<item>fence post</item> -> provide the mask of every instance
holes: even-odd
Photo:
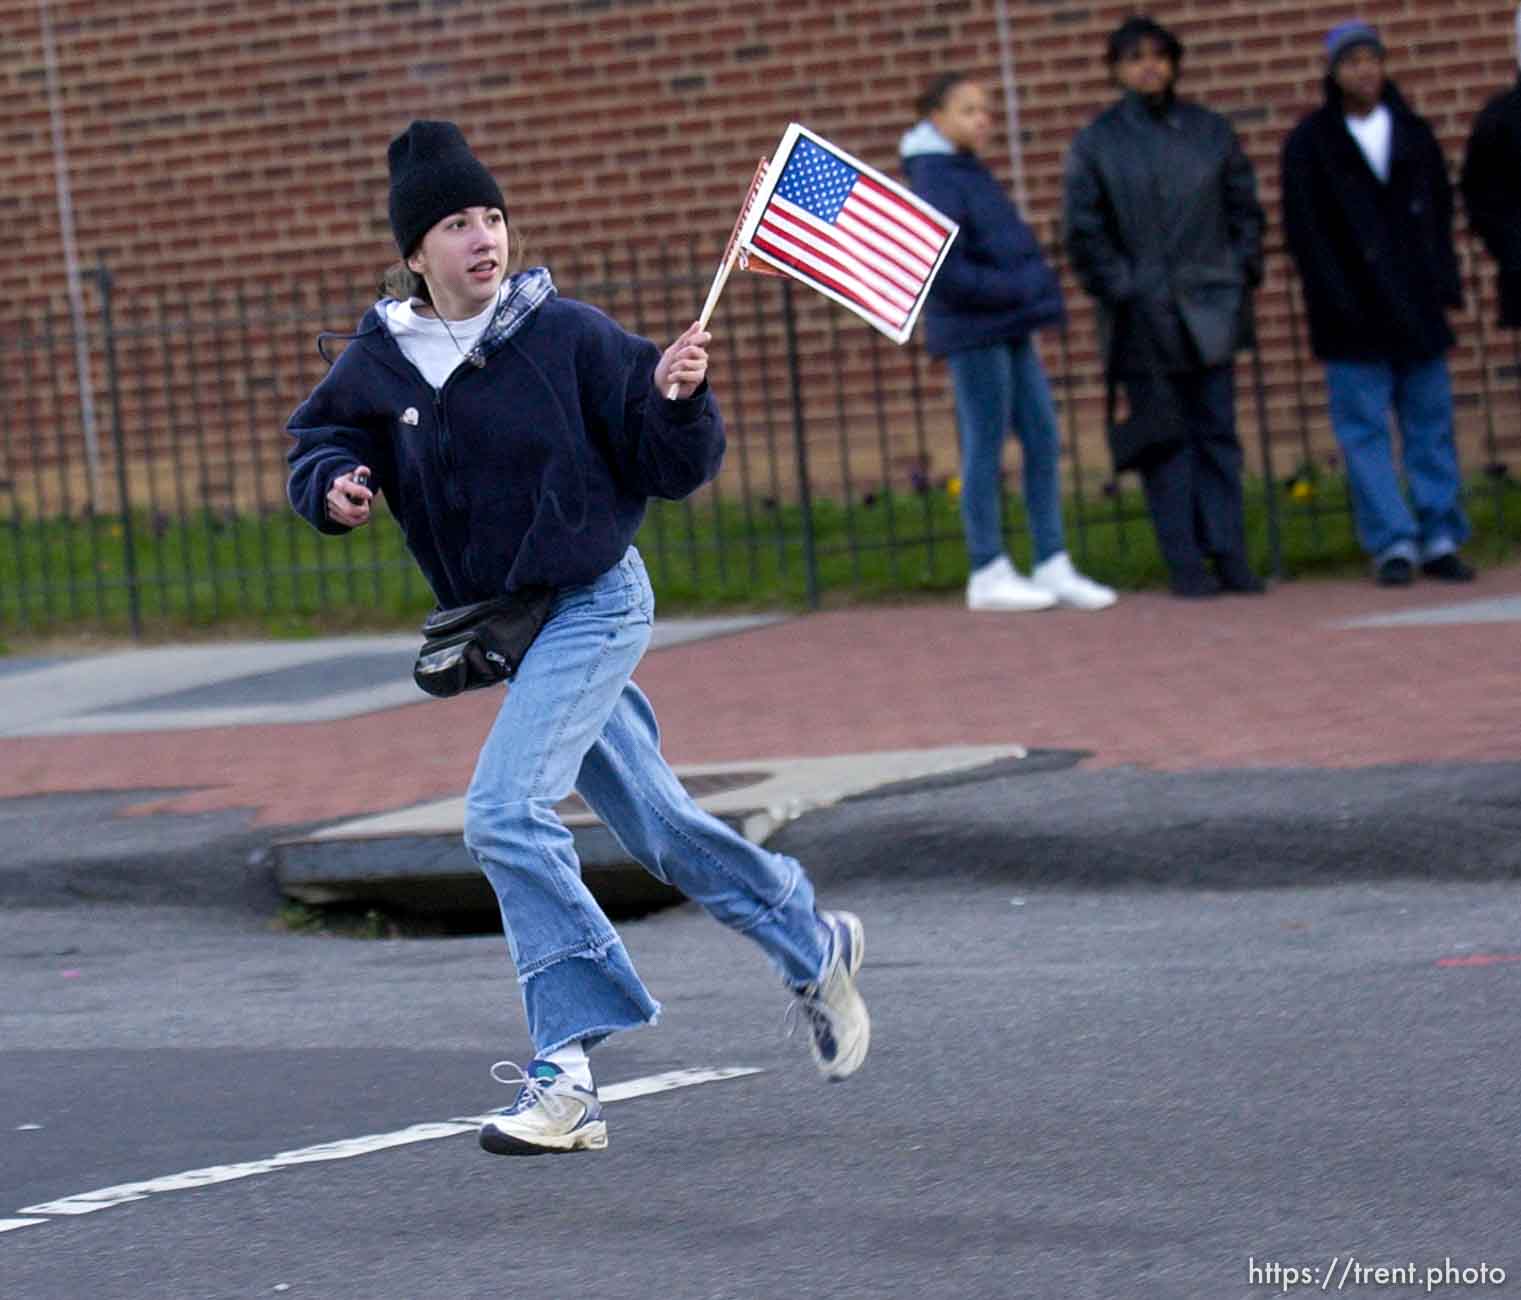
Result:
[[[1253,306],[1251,361],[1267,518],[1271,577],[1277,579],[1282,577],[1282,545],[1278,495],[1275,471],[1271,451],[1271,435],[1268,425],[1266,386],[1259,334]]]
[[[1473,300],[1473,316],[1477,327],[1481,385],[1481,399],[1484,411],[1486,436],[1485,441],[1486,471],[1500,462],[1491,388],[1488,331],[1485,319],[1486,304],[1484,298],[1482,273],[1476,257],[1469,256]],[[1503,522],[1504,508],[1505,481],[1499,474],[1490,472],[1496,524]],[[1471,234],[1464,251],[1472,251]]]
[[[1086,573],[1089,558],[1088,525],[1083,469],[1078,432],[1069,329],[1065,315],[1058,326],[1061,362],[1061,390],[1068,460],[1072,467],[1073,494],[1078,538],[1079,563]],[[1060,246],[1052,252],[1052,266],[1060,266]]]
[[[132,638],[140,640],[142,635],[141,605],[134,536],[125,452],[121,400],[112,312],[112,279],[103,255],[98,259],[96,275],[101,297],[101,310],[107,381],[111,414],[111,429],[116,465],[116,480],[123,528],[124,560],[129,619]]]
[[[782,282],[783,306],[789,378],[791,383],[794,439],[800,506],[802,514],[805,584],[808,607],[815,610],[819,607],[819,590],[815,535],[805,431],[804,404],[792,280],[786,277]]]

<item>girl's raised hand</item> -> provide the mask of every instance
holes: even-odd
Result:
[[[706,376],[708,361],[706,346],[713,336],[698,322],[694,322],[680,337],[665,350],[655,371],[654,382],[656,389],[664,396],[678,398],[690,396],[701,384]]]

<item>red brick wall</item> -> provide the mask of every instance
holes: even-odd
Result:
[[[728,228],[755,161],[795,118],[887,170],[916,93],[936,70],[963,66],[998,84],[998,32],[993,0],[781,0],[770,6],[711,0],[573,0],[569,3],[428,0],[49,0],[57,47],[64,135],[81,258],[106,257],[128,298],[163,289],[170,303],[202,300],[213,285],[368,284],[393,255],[385,213],[385,142],[413,116],[453,117],[504,184],[515,228],[563,280],[584,281],[575,259],[636,250],[649,266],[664,235],[673,257],[707,263]],[[1390,47],[1392,74],[1436,127],[1454,166],[1478,106],[1515,76],[1512,5],[1475,0],[1320,3],[1296,0],[1160,0],[1151,10],[1186,42],[1185,92],[1233,116],[1255,161],[1275,240],[1277,148],[1295,119],[1318,101],[1323,31],[1351,14],[1380,23]],[[5,321],[63,304],[64,282],[38,0],[0,0],[0,138],[5,158],[0,213],[10,257]],[[1101,58],[1103,37],[1133,5],[1010,0],[1029,215],[1044,238],[1056,238],[1062,158],[1071,133],[1110,97]],[[876,412],[853,405],[875,375],[863,325],[838,319],[839,355],[827,330],[836,310],[811,302],[802,316],[808,379],[827,475],[842,422],[850,439],[876,445]],[[1288,327],[1282,263],[1273,272],[1262,305],[1275,423],[1297,400],[1283,381]],[[1093,424],[1093,349],[1089,306],[1069,282],[1085,431]],[[897,430],[913,399],[901,357],[889,357],[893,466],[916,454]],[[936,370],[925,370],[937,471],[951,468],[944,393]],[[1465,395],[1478,386],[1470,315],[1455,363]],[[1000,137],[989,160],[1008,179],[1008,143]],[[833,401],[842,370],[848,402]]]

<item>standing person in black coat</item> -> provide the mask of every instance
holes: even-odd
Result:
[[[1097,301],[1107,374],[1124,387],[1132,417],[1110,432],[1116,470],[1138,469],[1174,594],[1190,597],[1264,590],[1246,559],[1241,475],[1243,455],[1234,424],[1234,353],[1249,341],[1250,295],[1261,279],[1262,214],[1251,166],[1230,124],[1221,116],[1175,96],[1183,49],[1175,35],[1146,16],[1127,19],[1108,39],[1107,62],[1124,95],[1075,136],[1065,168],[1066,247],[1080,282]]]
[[[1325,363],[1332,424],[1345,459],[1359,537],[1381,586],[1411,583],[1417,563],[1428,576],[1451,581],[1471,580],[1475,573],[1457,553],[1470,531],[1462,506],[1450,379],[1444,355],[1455,341],[1445,312],[1462,304],[1461,282],[1452,237],[1452,191],[1440,145],[1427,123],[1411,110],[1385,73],[1384,49],[1374,27],[1356,21],[1340,24],[1328,34],[1324,105],[1304,118],[1286,140],[1282,160],[1282,193],[1286,239],[1301,276],[1314,354]],[[1399,418],[1409,502],[1403,489],[1388,420],[1391,405]]]
[[[1468,141],[1461,178],[1461,187],[1470,222],[1499,266],[1499,322],[1502,328],[1521,328],[1521,79],[1512,88],[1493,97],[1478,116]],[[1521,59],[1521,7],[1516,14],[1518,60]]]
[[[1001,185],[977,155],[990,141],[993,121],[988,94],[979,82],[962,73],[945,73],[935,79],[917,102],[920,120],[899,143],[904,169],[913,191],[958,224],[960,231],[940,270],[925,309],[927,350],[947,360],[954,386],[961,459],[961,515],[971,571],[967,587],[967,606],[974,610],[1023,611],[1061,605],[1084,610],[1100,610],[1115,603],[1116,593],[1075,570],[1064,543],[1059,465],[1060,433],[1047,378],[1033,340],[1034,331],[1063,320],[1062,290],[1033,233]],[[1001,461],[1003,444],[1012,425],[1022,445],[1025,506],[1035,554],[1034,570],[1027,579],[1014,568],[1003,543]]]

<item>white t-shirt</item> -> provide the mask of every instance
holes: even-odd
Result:
[[[427,305],[415,298],[405,302],[393,301],[386,307],[387,325],[403,353],[435,389],[440,389],[476,344],[497,309],[498,301],[494,301],[476,315],[464,320],[445,323],[435,315],[421,315],[419,309]]]
[[[1371,168],[1380,181],[1387,182],[1389,177],[1392,129],[1392,116],[1387,106],[1381,103],[1366,117],[1346,116],[1346,122],[1349,130],[1361,148]]]

